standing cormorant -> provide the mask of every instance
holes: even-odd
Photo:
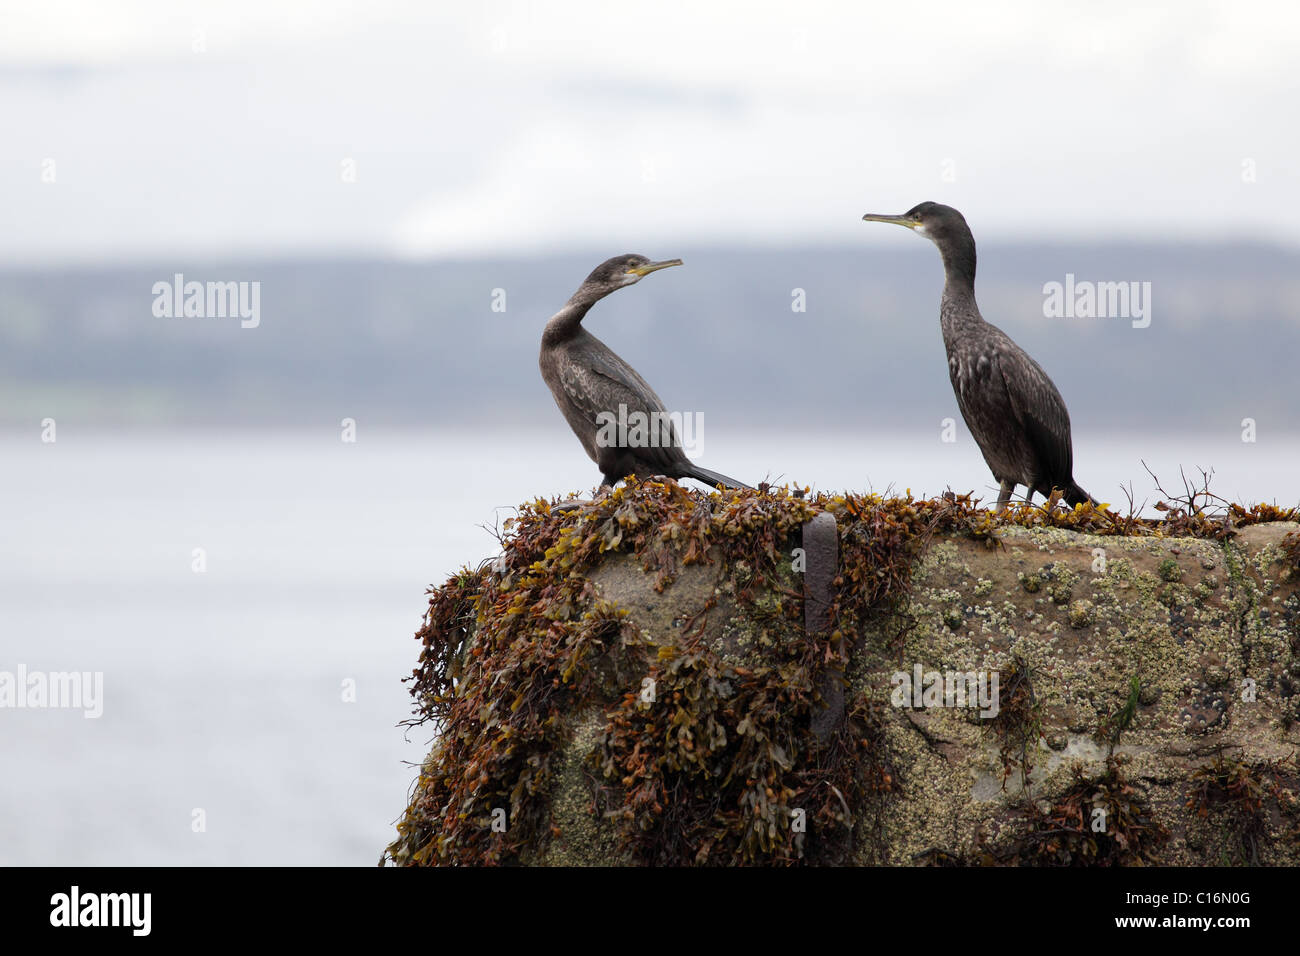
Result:
[[[641,376],[603,343],[584,329],[581,321],[595,303],[613,291],[634,284],[649,273],[682,263],[680,259],[653,262],[643,256],[631,254],[609,259],[594,270],[564,306],[547,324],[542,337],[539,361],[541,372],[559,407],[588,454],[602,472],[604,484],[612,485],[626,476],[648,477],[694,478],[712,486],[746,488],[750,486],[695,465],[685,456],[679,437],[662,402]],[[632,422],[631,434],[622,424]]]
[[[1006,508],[1016,484],[1027,486],[1026,501],[1036,492],[1047,498],[1055,487],[1070,505],[1095,501],[1073,480],[1071,431],[1068,412],[1062,397],[1043,369],[1002,331],[982,318],[975,297],[976,249],[972,233],[960,211],[945,205],[925,201],[901,216],[866,214],[864,220],[900,224],[933,241],[941,252],[946,278],[939,311],[951,382],[962,414],[999,486],[998,510]]]

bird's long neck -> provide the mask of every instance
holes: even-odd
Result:
[[[603,293],[584,284],[548,322],[543,333],[543,345],[556,344],[575,337],[582,329],[582,320],[596,302],[603,297]]]
[[[974,239],[967,228],[954,236],[945,237],[939,245],[945,269],[946,286],[965,290],[973,297],[977,258]]]
[[[945,283],[941,304],[941,318],[946,336],[969,324],[977,324],[983,321],[976,303],[974,288],[976,269],[976,250],[973,238],[967,230],[964,235],[948,238],[939,245],[945,270]]]

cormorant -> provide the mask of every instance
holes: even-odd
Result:
[[[630,254],[609,259],[596,268],[557,314],[550,319],[543,333],[539,361],[541,372],[562,413],[603,476],[603,484],[612,485],[626,476],[694,478],[707,484],[745,489],[750,486],[693,464],[683,452],[680,439],[661,400],[640,375],[580,324],[591,307],[609,293],[633,284],[654,271],[681,264],[681,260],[652,261],[643,256]],[[621,423],[633,423],[630,433]]]
[[[1048,498],[1053,488],[1059,489],[1070,506],[1093,500],[1074,480],[1069,413],[1059,392],[1042,368],[1001,330],[982,318],[975,298],[976,248],[972,233],[960,211],[945,205],[925,201],[901,216],[866,214],[863,220],[901,224],[937,244],[945,267],[945,283],[939,310],[951,381],[961,412],[999,486],[998,510],[1005,508],[1017,483],[1027,486],[1026,501],[1037,492]]]

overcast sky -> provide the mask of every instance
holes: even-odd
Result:
[[[927,198],[962,208],[979,238],[1264,238],[1300,245],[1299,8],[1277,3],[814,3],[431,3],[147,0],[116,3],[0,0],[0,254],[5,262],[347,252],[473,257],[578,247],[667,255],[704,242],[813,243],[898,242],[888,228],[860,223],[862,212],[900,212]]]

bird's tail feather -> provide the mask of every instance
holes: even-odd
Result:
[[[694,478],[713,486],[722,485],[730,489],[737,489],[754,490],[751,486],[713,471],[701,467],[692,463],[686,476]]]
[[[1098,503],[1084,490],[1075,482],[1071,479],[1071,484],[1069,488],[1064,491],[1064,497],[1067,503],[1073,507],[1079,504],[1088,503],[1096,507]]]

